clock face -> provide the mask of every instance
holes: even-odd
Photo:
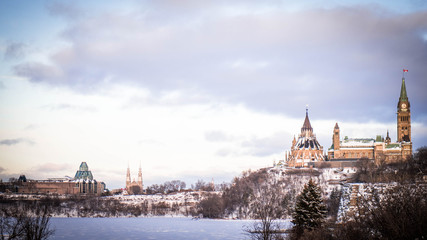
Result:
[[[403,108],[401,109],[406,109],[407,105],[404,103],[402,103],[401,107]]]

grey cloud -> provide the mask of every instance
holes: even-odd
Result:
[[[0,174],[4,172],[6,169],[2,167],[0,167]]]
[[[28,77],[31,82],[48,82],[51,84],[55,84],[55,79],[59,79],[62,75],[59,69],[53,66],[35,62],[28,62],[26,63],[19,64],[14,67],[14,69],[15,73],[19,75],[19,76]]]
[[[35,142],[29,139],[23,138],[17,138],[13,139],[6,139],[0,140],[0,145],[3,145],[10,146],[22,143],[25,143],[30,145],[34,145],[35,143]]]
[[[46,6],[46,7],[50,14],[54,16],[59,16],[69,20],[74,20],[76,19],[84,16],[84,11],[75,4],[71,3],[58,2],[54,1],[56,2],[49,2]]]
[[[267,156],[281,152],[285,149],[285,144],[291,139],[290,135],[282,132],[279,132],[269,137],[261,138],[255,137],[242,143],[242,147],[247,150],[249,154],[258,156],[263,157]]]
[[[185,89],[181,91],[167,92],[156,92],[145,95],[134,95],[128,98],[128,100],[121,107],[125,109],[127,108],[142,107],[149,105],[168,106],[174,106],[191,104],[198,103],[209,103],[213,101],[212,97],[203,94],[203,93],[192,90]]]
[[[125,14],[104,13],[87,17],[82,21],[71,21],[70,27],[61,34],[72,46],[60,50],[51,56],[52,65],[37,63],[23,63],[15,67],[15,74],[27,77],[34,82],[41,82],[56,86],[70,87],[78,91],[94,91],[111,83],[120,83],[149,88],[155,95],[163,92],[195,89],[217,99],[234,103],[243,103],[250,108],[294,116],[299,116],[305,105],[310,104],[312,111],[321,118],[333,118],[341,121],[346,120],[361,121],[390,119],[395,117],[395,107],[399,93],[401,68],[409,68],[407,87],[410,100],[418,103],[427,102],[427,82],[423,80],[427,73],[427,44],[422,36],[427,32],[427,11],[404,14],[396,14],[379,9],[371,10],[372,6],[309,10],[290,12],[279,10],[254,14],[249,10],[236,16],[226,12],[238,12],[242,6],[238,5],[228,11],[226,6],[209,3],[202,14],[195,10],[203,7],[187,2],[194,8],[183,12],[171,10],[180,7],[168,4],[172,9],[163,9],[160,3],[148,6],[149,12]],[[420,117],[427,115],[427,110],[420,104],[413,104],[413,111]],[[389,110],[380,114],[374,109],[373,105]],[[200,98],[194,97],[185,101],[199,102]]]
[[[14,42],[7,45],[6,48],[4,55],[4,59],[6,60],[10,60],[21,59],[25,56],[25,50],[26,44]]]

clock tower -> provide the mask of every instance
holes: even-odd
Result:
[[[397,106],[397,142],[407,142],[407,143],[411,142],[411,133],[410,104],[407,95],[405,82],[405,78],[403,76],[402,80],[401,91],[399,100]]]

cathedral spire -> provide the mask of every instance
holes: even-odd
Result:
[[[399,101],[408,101],[407,93],[406,90],[405,79],[403,76],[402,80],[401,91]]]
[[[141,162],[139,166],[138,177],[138,184],[140,184],[142,188],[142,173]]]
[[[126,187],[128,187],[128,186],[131,182],[131,178],[130,173],[129,162],[128,165],[126,177]]]

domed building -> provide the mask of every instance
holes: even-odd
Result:
[[[86,162],[82,162],[79,168],[76,172],[74,179],[76,183],[76,187],[79,189],[79,193],[92,194],[102,194],[105,188],[105,184],[103,182],[99,182],[93,178],[92,172],[90,171],[88,166]]]
[[[287,153],[287,160],[288,166],[293,167],[306,167],[312,162],[324,161],[325,160],[323,152],[323,146],[321,146],[317,140],[310,122],[308,115],[308,109],[306,109],[306,116],[297,141],[294,136],[292,143],[292,145],[290,153]]]

